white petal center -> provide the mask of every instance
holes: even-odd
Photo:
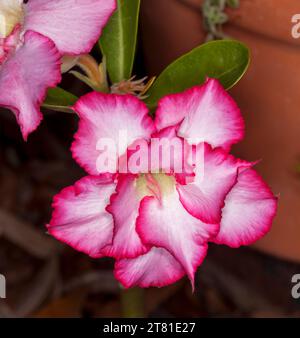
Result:
[[[136,188],[138,195],[142,197],[152,195],[161,200],[165,197],[174,192],[176,182],[173,176],[171,176],[164,174],[142,174],[137,180],[136,184]]]
[[[0,5],[0,38],[5,38],[9,36],[17,25],[22,23],[23,19],[23,1],[21,0],[1,0]]]

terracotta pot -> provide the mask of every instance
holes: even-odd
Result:
[[[234,149],[235,154],[249,160],[263,159],[257,168],[272,188],[275,193],[280,193],[279,211],[271,231],[267,236],[256,244],[257,248],[281,257],[300,261],[300,176],[295,171],[300,162],[300,39],[293,39],[291,34],[292,26],[291,19],[293,15],[300,12],[299,0],[241,0],[241,5],[239,9],[230,11],[230,23],[226,25],[225,32],[231,36],[245,43],[250,47],[252,54],[252,63],[247,74],[231,92],[239,104],[246,121],[246,139]],[[202,28],[201,17],[201,0],[152,0],[143,2],[142,19],[143,41],[146,63],[150,74],[158,74],[169,62],[203,42],[205,35]],[[191,6],[181,5],[184,1]]]

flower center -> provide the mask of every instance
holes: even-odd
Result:
[[[12,33],[6,38],[0,38],[0,69],[1,67],[1,66],[6,60],[9,56],[10,54],[14,52],[16,48],[19,41],[20,29],[20,25],[17,25]]]
[[[138,179],[137,178],[136,188],[138,195],[143,197],[151,195],[155,197],[161,201],[165,197],[172,193],[175,188],[175,181],[174,177],[165,174],[159,173],[161,174],[144,174],[140,175]]]
[[[4,39],[8,37],[14,30],[17,25],[22,23],[24,11],[23,13],[23,0],[1,0],[0,5],[0,39]]]

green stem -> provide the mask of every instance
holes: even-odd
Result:
[[[145,317],[144,300],[144,290],[139,288],[125,289],[121,287],[121,296],[122,312],[123,318],[141,318]]]

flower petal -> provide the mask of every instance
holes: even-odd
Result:
[[[203,160],[203,166],[199,165],[195,167],[195,177],[192,183],[185,185],[178,185],[178,191],[180,196],[180,200],[190,214],[206,223],[220,223],[222,210],[224,206],[226,196],[236,182],[239,168],[252,166],[251,164],[235,158],[219,148],[212,150],[208,144],[202,144],[197,147],[203,158],[199,160]],[[204,147],[204,151],[199,149]]]
[[[100,35],[102,30],[115,9],[116,9],[116,0],[57,0],[53,1],[45,0],[35,0],[28,2],[25,6],[25,17],[24,30],[32,30],[40,33],[50,38],[56,45],[60,53],[77,55],[90,52]]]
[[[116,193],[111,196],[110,204],[107,208],[107,211],[113,215],[114,221],[114,231],[113,244],[105,248],[104,251],[105,255],[113,257],[117,259],[126,258],[134,258],[149,251],[149,248],[144,245],[136,231],[136,220],[139,213],[140,201],[145,196],[138,194],[136,184],[136,177],[133,175],[122,175],[118,180]]]
[[[80,98],[73,108],[80,116],[79,128],[71,149],[74,157],[81,166],[90,174],[95,175],[99,175],[99,168],[97,168],[97,161],[101,152],[97,148],[99,140],[110,139],[118,149],[119,142],[122,147],[120,156],[126,152],[127,147],[134,143],[137,139],[149,139],[154,130],[154,125],[152,120],[148,115],[148,110],[145,104],[133,96],[129,95],[121,95],[105,94],[93,92]],[[116,161],[117,159],[113,151],[110,151],[108,155],[112,161]],[[125,140],[121,139],[125,134]]]
[[[153,287],[163,287],[174,283],[180,279],[185,275],[185,271],[178,261],[166,250],[162,248],[157,248],[153,247],[149,252],[134,259],[124,259],[116,261],[114,274],[116,278],[124,287],[128,288],[136,286],[144,288]]]
[[[43,101],[48,87],[54,87],[61,80],[60,67],[61,65],[59,53],[51,40],[37,33],[29,31],[25,34],[24,43],[9,59],[0,66],[0,105],[10,109],[13,111],[20,126],[25,141],[29,134],[36,129],[42,119],[42,115],[40,111],[40,105]]]
[[[220,232],[213,241],[218,244],[224,244],[234,248],[244,245],[250,245],[265,235],[270,229],[277,210],[277,199],[259,175],[252,169],[248,169],[243,171],[239,174],[237,183],[228,194],[225,201],[225,206],[222,212],[222,218]]]
[[[113,218],[105,209],[109,201],[111,195],[115,190],[115,184],[110,177],[91,177],[89,176],[82,179],[74,185],[64,189],[59,194],[55,196],[53,204],[54,211],[49,225],[47,225],[49,233],[59,240],[68,244],[77,250],[85,253],[93,257],[103,257],[102,248],[112,243],[113,233]]]
[[[186,182],[190,178],[192,179],[194,176],[194,168],[189,164],[189,160],[188,156],[193,146],[190,145],[181,138],[177,136],[177,132],[178,126],[172,126],[161,130],[152,134],[150,149],[151,172],[156,173],[163,172],[169,174],[174,174],[179,182]]]
[[[153,246],[162,247],[169,251],[181,264],[184,268],[193,285],[194,278],[194,274],[197,268],[202,262],[205,257],[207,249],[206,242],[213,236],[215,236],[219,229],[219,225],[213,224],[206,224],[189,214],[182,205],[179,199],[179,194],[174,186],[174,190],[167,193],[159,200],[154,197],[145,197],[141,203],[139,216],[137,220],[137,230],[143,242]]]
[[[221,146],[226,150],[230,150],[230,146],[242,140],[244,136],[244,123],[239,109],[233,100],[216,79],[208,79],[204,85],[195,87],[187,90],[183,93],[167,96],[160,100],[156,114],[156,126],[159,130],[182,122],[178,131],[178,136],[185,138],[191,144],[206,142],[215,147]]]

